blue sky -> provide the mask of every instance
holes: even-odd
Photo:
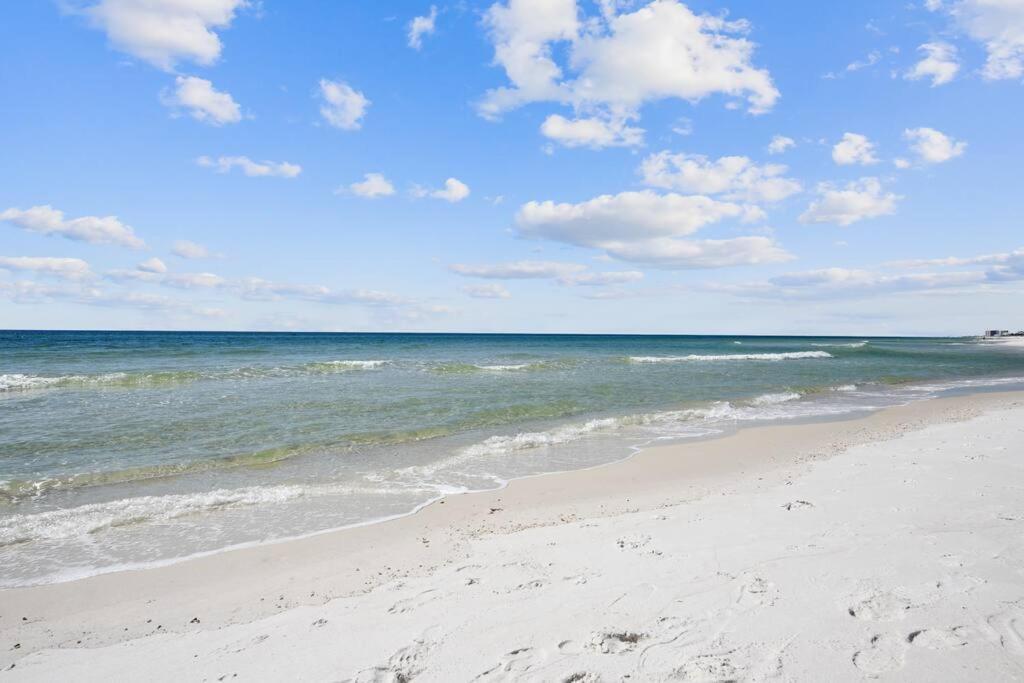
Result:
[[[716,333],[967,334],[989,327],[1020,327],[1024,279],[1021,112],[1024,101],[1024,3],[1014,0],[827,3],[529,0],[471,3],[239,0],[68,0],[7,4],[0,11],[0,144],[0,328],[362,330]]]

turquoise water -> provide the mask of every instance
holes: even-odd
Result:
[[[865,411],[960,389],[1024,385],[1024,351],[965,339],[524,335],[0,332],[0,586],[48,581],[140,563],[159,562],[234,545],[305,534],[407,513],[444,493],[496,487],[518,476],[589,466],[626,457],[636,446],[658,439],[683,439],[720,433],[752,421],[803,419]]]

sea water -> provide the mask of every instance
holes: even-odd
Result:
[[[49,582],[125,567],[159,563],[243,544],[293,537],[406,514],[445,494],[499,487],[518,477],[592,466],[621,459],[650,442],[712,436],[749,424],[851,415],[963,389],[1024,388],[1024,350],[965,339],[554,335],[347,334],[0,331],[0,587]]]

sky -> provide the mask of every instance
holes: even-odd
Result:
[[[0,328],[742,334],[969,335],[990,328],[1024,328],[1024,192],[1024,0],[942,0],[766,3],[760,0],[501,0],[494,2],[243,0],[41,0],[0,6]]]

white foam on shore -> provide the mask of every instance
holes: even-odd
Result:
[[[497,364],[499,365],[475,365],[476,368],[487,371],[494,371],[498,372],[507,371],[517,371],[529,368],[532,365],[527,364],[503,365]]]
[[[199,493],[133,497],[43,512],[14,515],[0,519],[0,547],[37,540],[56,540],[79,538],[111,528],[137,524],[170,521],[190,515],[222,509],[284,503],[298,498],[342,494],[361,494],[390,495],[408,493],[410,488],[374,488],[346,485],[302,486],[296,485],[258,486],[236,489],[218,489]]]
[[[868,345],[869,341],[865,340],[864,341],[848,343],[812,343],[811,346],[820,347],[847,348],[862,348]]]
[[[695,362],[724,361],[773,361],[790,360],[834,358],[830,353],[822,351],[798,351],[796,352],[766,353],[701,355],[693,354],[682,356],[630,356],[629,361],[637,363]]]
[[[311,363],[309,367],[316,367],[320,366],[329,367],[359,369],[374,369],[379,368],[390,363],[390,360],[330,360],[332,361],[317,362]]]

